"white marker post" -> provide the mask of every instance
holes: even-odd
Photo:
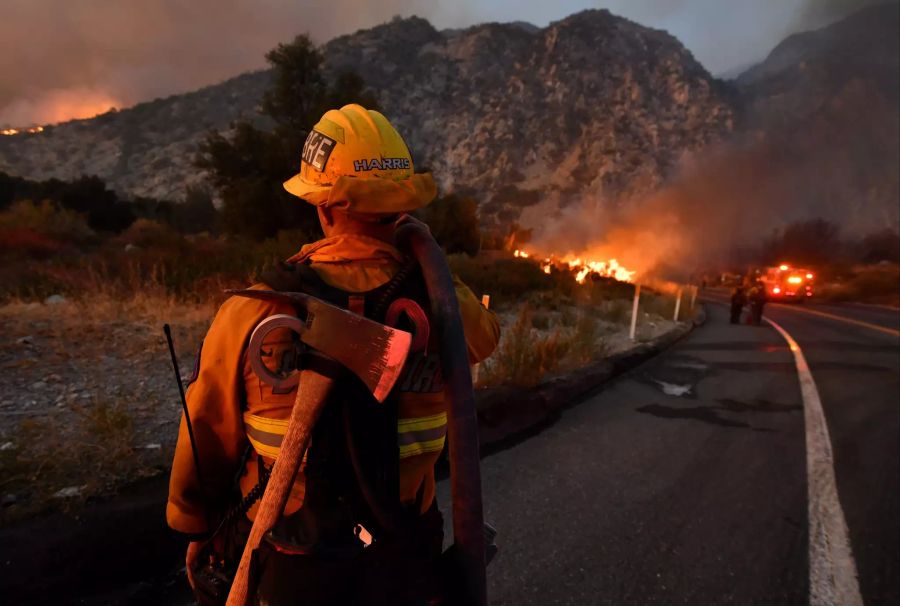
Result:
[[[695,307],[695,304],[698,292],[698,288],[695,284],[691,288],[691,300],[690,309],[693,311]]]
[[[472,377],[473,385],[477,384],[479,375],[480,364],[475,364],[472,369]],[[485,293],[482,297],[481,302],[485,309],[489,309],[490,301],[490,295]]]
[[[675,322],[678,322],[679,315],[682,297],[682,291],[680,287],[677,292],[676,304],[675,305],[674,318],[673,318]]]
[[[637,318],[639,307],[640,290],[641,288],[640,284],[635,284],[635,293],[634,297],[632,314],[630,332],[630,339],[634,342],[636,335]]]

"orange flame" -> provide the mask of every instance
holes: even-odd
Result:
[[[20,129],[14,128],[8,128],[0,130],[0,135],[10,136],[16,135],[21,133],[36,134],[43,132],[44,128],[41,126],[36,126],[32,127]]]
[[[606,277],[625,282],[632,282],[637,272],[626,269],[616,259],[602,260],[587,260],[569,255],[560,259],[551,256],[544,258],[540,263],[541,270],[546,274],[550,274],[554,266],[563,266],[576,272],[575,278],[577,282],[583,284],[591,274],[596,274],[602,277]],[[531,257],[531,253],[516,249],[513,257],[527,259]]]

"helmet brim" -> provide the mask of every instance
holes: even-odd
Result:
[[[327,185],[311,184],[302,179],[301,175],[297,174],[283,183],[284,189],[289,193],[300,198],[305,199],[311,194],[325,192],[331,189],[333,185]]]
[[[416,173],[407,179],[396,181],[378,178],[364,179],[346,176],[339,177],[334,185],[312,185],[302,179],[298,175],[282,184],[287,191],[309,203],[317,206],[340,207],[357,212],[368,213],[387,213],[410,212],[428,205],[436,196],[436,187],[431,173]]]

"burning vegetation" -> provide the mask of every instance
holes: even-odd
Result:
[[[22,128],[7,128],[0,130],[0,135],[7,136],[12,136],[22,134],[38,134],[44,131],[44,128],[41,126],[32,126],[34,127]]]
[[[626,269],[616,259],[602,260],[596,260],[584,259],[570,255],[559,257],[552,254],[542,258],[536,257],[543,272],[549,275],[554,268],[566,268],[576,272],[575,279],[579,284],[583,284],[592,275],[607,278],[611,278],[623,282],[633,282],[637,272]],[[531,253],[516,249],[513,257],[526,259],[534,257]]]

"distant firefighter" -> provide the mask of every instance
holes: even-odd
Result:
[[[744,306],[747,302],[744,286],[740,285],[734,288],[732,292],[731,301],[730,323],[737,324],[740,322],[740,317]]]
[[[765,286],[761,282],[757,282],[751,290],[749,298],[750,302],[751,314],[753,324],[757,325],[761,324],[764,307],[767,300]]]

